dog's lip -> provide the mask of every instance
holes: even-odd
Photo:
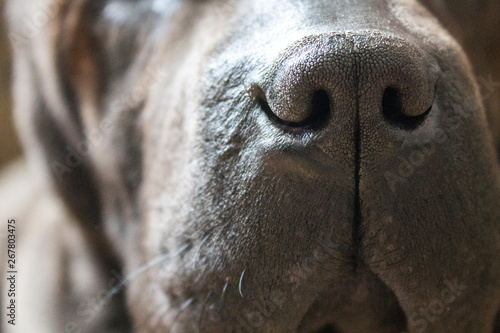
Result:
[[[399,300],[392,289],[361,259],[357,263],[355,270],[345,271],[345,277],[335,286],[327,286],[323,291],[319,291],[315,299],[301,318],[297,331],[301,332],[326,333],[336,333],[353,331],[357,324],[356,321],[365,318],[371,318],[370,324],[373,330],[383,327],[392,331],[408,331],[408,316],[402,308]],[[379,303],[381,296],[386,302]],[[367,329],[363,323],[363,333]]]

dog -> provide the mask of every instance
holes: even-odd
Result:
[[[16,225],[17,297],[3,296],[3,311],[14,300],[18,317],[3,316],[3,329],[8,332],[421,332],[500,332],[500,184],[498,158],[500,135],[498,79],[500,75],[499,4],[492,0],[468,1],[361,0],[343,1],[301,0],[164,0],[77,0],[13,1],[8,2],[9,36],[13,46],[15,115],[28,160],[8,169],[0,182],[6,219]]]

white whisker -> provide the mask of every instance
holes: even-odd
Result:
[[[200,250],[205,241],[207,240],[210,235],[207,235],[202,241],[198,247],[194,256],[193,260],[193,264],[192,265],[194,270],[196,263],[199,253]]]
[[[117,285],[111,289],[103,300],[99,303],[98,308],[99,310],[107,304],[111,298],[124,288],[128,283],[136,278],[141,274],[150,269],[161,263],[167,261],[165,260],[171,259],[177,256],[183,252],[189,247],[190,247],[190,243],[186,243],[175,253],[172,255],[169,253],[160,255],[154,258],[145,264],[134,271],[130,274]]]
[[[223,299],[228,286],[229,282],[226,282],[223,288],[222,292],[221,299]]]
[[[206,297],[202,306],[198,323],[198,332],[201,333],[202,326],[200,325],[202,324],[203,316],[205,310],[206,304],[208,301],[208,300],[212,293],[212,291],[209,291]]]
[[[194,300],[194,298],[191,298],[189,299],[183,303],[179,309],[179,312],[181,312],[185,310],[189,305],[191,305]]]
[[[245,268],[242,273],[239,281],[239,294],[240,294],[243,299],[244,297],[242,293],[242,282],[246,269],[247,268]]]

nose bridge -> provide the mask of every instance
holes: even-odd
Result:
[[[300,1],[301,22],[306,26],[318,28],[317,32],[334,31],[354,31],[352,32],[360,31],[377,30],[392,31],[395,27],[395,22],[390,2],[377,0],[370,0],[328,1],[321,0],[319,1],[310,1],[308,2]]]

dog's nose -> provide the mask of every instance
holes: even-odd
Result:
[[[336,35],[329,34],[307,37],[286,50],[277,62],[268,81],[268,89],[264,105],[272,119],[281,124],[290,128],[320,128],[328,121],[330,114],[350,100],[362,101],[375,112],[380,111],[387,122],[404,129],[412,129],[418,126],[429,112],[434,98],[435,75],[431,66],[432,60],[414,44],[400,37],[387,34],[369,32],[367,33]]]

